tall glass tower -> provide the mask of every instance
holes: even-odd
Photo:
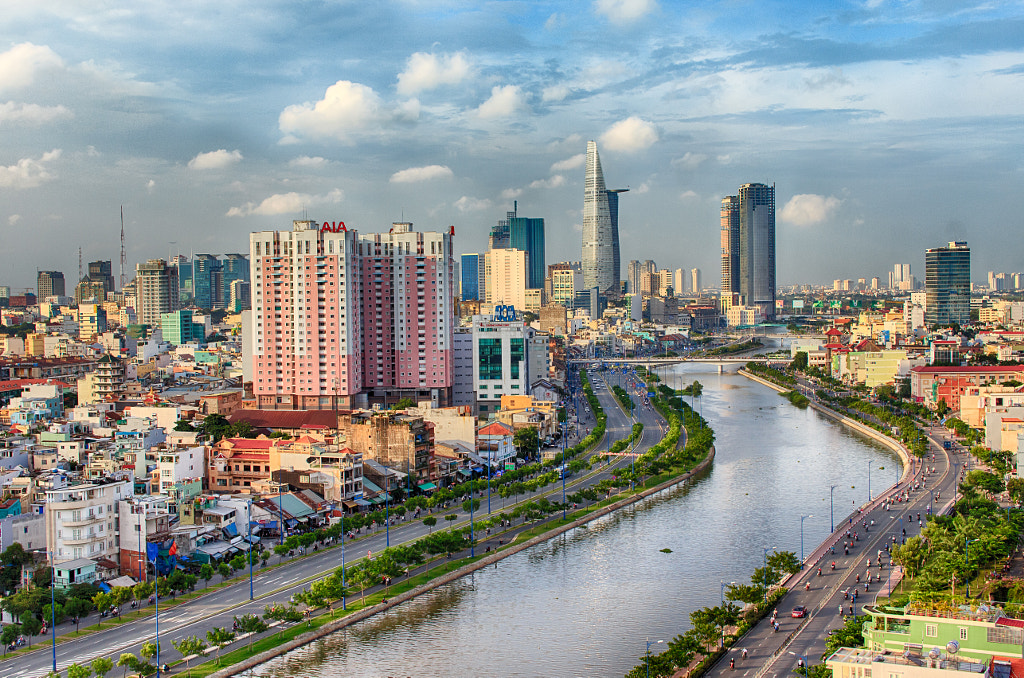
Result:
[[[585,171],[585,187],[582,244],[582,263],[585,289],[597,287],[602,294],[618,296],[620,281],[620,255],[618,233],[618,194],[629,189],[607,190],[595,141],[588,141]]]
[[[926,250],[926,298],[925,321],[928,326],[937,325],[943,326],[955,323],[961,326],[970,322],[970,249],[964,241],[949,242],[948,246]]]
[[[741,185],[739,193],[739,292],[745,305],[759,307],[765,319],[773,319],[775,311],[776,275],[775,231],[775,188],[758,182]]]

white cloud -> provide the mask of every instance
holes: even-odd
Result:
[[[584,166],[586,157],[584,153],[580,153],[564,160],[558,161],[551,165],[551,172],[567,171],[566,170],[576,169]]]
[[[493,87],[491,97],[476,110],[480,118],[490,119],[510,116],[525,105],[524,98],[519,86],[511,85]]]
[[[62,105],[52,106],[41,106],[37,104],[31,104],[10,102],[0,104],[0,124],[7,122],[22,122],[34,124],[41,124],[61,119],[74,118],[72,111]]]
[[[490,200],[472,198],[467,196],[463,196],[454,202],[455,207],[459,209],[462,212],[485,210],[491,208],[492,204]]]
[[[244,158],[239,150],[228,151],[225,149],[217,149],[219,150],[197,154],[188,164],[188,169],[198,170],[223,169],[239,162]]]
[[[239,207],[231,207],[225,216],[234,217],[242,217],[252,215],[277,215],[289,213],[299,213],[305,208],[338,203],[344,199],[344,192],[340,189],[334,189],[326,194],[316,195],[294,192],[272,195],[258,204],[251,202]]]
[[[469,76],[472,69],[469,61],[464,53],[438,55],[429,53],[417,52],[410,57],[403,72],[398,75],[397,92],[403,95],[410,95],[444,85],[454,85],[459,83]]]
[[[154,191],[156,184],[155,180],[151,179],[146,183],[146,186],[147,192],[151,193]]]
[[[400,121],[409,122],[414,122],[419,119],[421,108],[420,100],[413,98],[408,100],[401,102],[395,110],[395,119]]]
[[[292,167],[311,168],[315,169],[325,167],[329,161],[322,157],[318,156],[301,156],[290,160],[288,164]]]
[[[394,173],[390,178],[390,183],[412,183],[426,181],[439,178],[447,178],[453,176],[452,170],[446,166],[436,165],[409,168]]]
[[[707,159],[707,155],[696,153],[688,152],[681,158],[672,159],[671,164],[676,167],[682,167],[688,169],[694,169]]]
[[[634,192],[640,194],[648,193],[650,190],[650,185],[648,182],[644,182],[639,186],[633,189]]]
[[[699,199],[699,195],[695,191],[691,190],[686,190],[680,194],[679,198],[683,201],[690,201]]]
[[[532,182],[529,186],[531,189],[544,188],[550,189],[551,188],[558,188],[565,184],[565,178],[561,175],[555,175],[547,179],[539,179]]]
[[[544,25],[545,30],[551,31],[556,30],[565,24],[565,17],[561,14],[556,12],[550,15],[545,22]]]
[[[502,198],[507,200],[517,198],[523,193],[523,189],[519,188],[508,188],[503,190],[501,194]]]
[[[0,90],[23,87],[33,83],[37,71],[47,68],[64,66],[61,58],[47,46],[41,46],[30,43],[21,43],[0,54]]]
[[[779,215],[782,221],[798,226],[806,226],[820,223],[832,216],[842,201],[834,196],[825,196],[813,194],[799,194],[793,196],[782,209]]]
[[[560,101],[566,98],[571,91],[569,87],[565,85],[555,85],[544,88],[542,91],[542,99],[544,102],[555,101]]]
[[[8,217],[8,224],[13,226],[20,222],[23,217],[19,214],[13,214]]]
[[[647,149],[658,140],[658,132],[652,124],[635,116],[631,116],[612,125],[601,137],[602,145],[610,150],[629,152],[634,152]]]
[[[629,22],[640,18],[653,11],[658,6],[654,0],[595,0],[594,5],[595,11],[613,21],[620,21]]]
[[[62,154],[62,149],[55,149],[43,154],[38,160],[30,158],[22,158],[14,165],[4,167],[0,165],[0,188],[7,188],[22,189],[38,187],[54,178],[48,169],[47,164],[60,158]]]
[[[316,102],[307,102],[286,107],[279,117],[279,129],[286,134],[284,142],[293,142],[302,137],[316,139],[331,138],[346,142],[350,141],[353,133],[365,130],[383,119],[380,97],[368,86],[344,80],[340,80],[326,89],[324,98]]]
[[[578,232],[582,232],[583,228],[583,227],[582,223],[577,222],[572,225],[574,231]]]

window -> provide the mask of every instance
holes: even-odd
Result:
[[[925,631],[924,633],[926,637],[934,638],[938,636],[937,631],[937,624],[925,624]]]
[[[966,641],[968,638],[968,628],[966,627],[960,627],[959,632],[960,630],[960,640]]]
[[[478,375],[480,380],[498,380],[502,379],[502,352],[501,339],[479,339],[479,368]]]

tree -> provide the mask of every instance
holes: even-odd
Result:
[[[407,409],[411,407],[415,407],[416,403],[412,398],[403,397],[395,404],[390,407],[391,410],[403,410]]]
[[[244,633],[249,634],[249,649],[252,650],[253,636],[267,630],[269,625],[259,616],[255,614],[246,614],[238,618],[238,628]]]
[[[515,432],[514,437],[514,443],[517,449],[523,457],[528,459],[536,456],[539,449],[539,439],[537,429],[532,427],[524,427]]]
[[[93,672],[91,668],[87,666],[82,666],[76,663],[73,663],[67,667],[67,678],[90,678]]]
[[[209,580],[211,580],[215,574],[212,565],[209,563],[205,563],[200,567],[199,574],[199,578],[205,581],[204,587],[208,587]]]
[[[207,638],[209,642],[217,648],[216,657],[218,667],[220,663],[220,652],[222,647],[232,641],[235,637],[235,633],[226,629],[220,627],[216,627],[207,632]]]
[[[790,364],[790,368],[795,370],[802,371],[808,367],[809,361],[809,357],[807,351],[798,351],[794,356],[794,357]]]
[[[21,629],[20,624],[13,624],[5,625],[0,633],[0,642],[2,642],[4,646],[4,654],[6,654],[7,648],[15,642],[21,633]]]
[[[117,609],[117,615],[120,619],[121,609],[125,603],[133,597],[133,587],[115,587],[110,591],[111,598],[111,602]]]
[[[276,604],[265,606],[264,614],[264,618],[274,621],[278,621],[284,623],[296,623],[301,621],[303,614],[293,606]],[[278,633],[280,633],[283,628],[281,628]]]
[[[64,606],[64,612],[75,620],[77,635],[81,618],[87,615],[91,608],[89,601],[81,598],[72,597],[68,599]]]
[[[449,514],[444,517],[447,522],[448,520],[451,525],[452,530],[454,526],[454,521],[458,518],[458,514]]]
[[[192,425],[186,420],[180,420],[175,424],[174,431],[183,432],[191,432],[195,431]]]
[[[172,644],[175,648],[183,657],[186,663],[186,669],[190,672],[190,666],[191,656],[198,655],[207,647],[206,642],[194,635],[183,638],[178,641],[172,641]]]
[[[90,667],[97,678],[103,678],[114,666],[114,662],[110,659],[106,657],[99,657],[90,662]]]
[[[156,657],[159,653],[159,649],[158,644],[148,641],[143,643],[138,653],[147,661]]]
[[[801,570],[802,564],[793,552],[787,551],[779,551],[771,554],[767,558],[767,566],[777,571],[780,575],[776,580],[780,578],[782,574],[793,574]]]
[[[45,605],[43,609],[43,619],[48,624],[53,625],[64,620],[65,616],[65,612],[61,603],[57,603],[51,607],[50,604]]]
[[[96,609],[101,613],[98,617],[97,626],[99,627],[102,622],[102,613],[108,611],[112,603],[111,594],[100,591],[95,594],[92,598],[92,602]]]
[[[232,572],[232,567],[227,563],[222,562],[218,565],[217,569],[218,573],[222,578],[222,580],[226,580],[230,576]]]
[[[132,653],[122,653],[116,663],[117,667],[124,667],[123,677],[127,675],[128,670],[134,670],[139,662],[138,658]]]
[[[937,404],[936,409],[936,414],[940,417],[944,417],[949,411],[949,407],[944,398],[940,398]]]
[[[20,617],[22,632],[29,637],[29,647],[31,647],[31,637],[38,634],[42,628],[42,624],[33,612],[25,610]]]
[[[422,523],[428,527],[428,534],[432,532],[432,527],[437,524],[437,518],[431,515],[424,518]]]
[[[1019,505],[1024,499],[1024,478],[1012,478],[1007,481],[1006,488],[1010,499],[1015,503]]]
[[[265,567],[267,564],[271,556],[271,552],[265,549],[260,552],[260,558],[261,566]]]

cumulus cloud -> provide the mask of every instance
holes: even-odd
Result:
[[[584,166],[586,157],[584,153],[580,153],[564,160],[558,161],[551,165],[551,172],[557,172],[580,168]]]
[[[33,83],[37,72],[45,68],[60,67],[64,64],[60,57],[47,46],[36,45],[26,42],[14,46],[10,49],[0,54],[0,90],[24,87]]]
[[[640,18],[652,12],[657,6],[655,0],[595,0],[594,5],[595,11],[613,21],[620,21],[629,22]]]
[[[448,54],[438,55],[430,53],[417,52],[410,57],[403,72],[398,75],[397,92],[403,95],[411,95],[441,86],[458,84],[470,75],[472,69],[469,61],[465,53]]]
[[[658,132],[652,124],[634,115],[612,125],[601,137],[602,145],[611,150],[630,152],[634,152],[647,149],[658,140]]]
[[[560,187],[565,184],[565,178],[561,175],[555,175],[547,179],[539,179],[532,182],[529,186],[531,189],[546,188],[548,189]]]
[[[491,97],[480,106],[477,110],[479,117],[485,119],[490,119],[509,116],[523,107],[525,103],[522,91],[517,85],[493,86]]]
[[[570,92],[570,88],[565,85],[554,85],[544,88],[542,91],[542,100],[545,102],[560,101],[566,98]]]
[[[696,153],[686,152],[682,158],[676,158],[671,161],[671,164],[676,167],[680,167],[688,169],[694,169],[707,159],[707,155]]]
[[[523,193],[523,189],[519,188],[508,188],[503,190],[501,194],[502,198],[507,200],[517,198]]]
[[[373,89],[363,84],[340,80],[326,89],[323,99],[316,102],[307,102],[286,107],[279,117],[279,128],[286,136],[284,142],[293,142],[302,137],[317,139],[330,138],[345,142],[350,142],[353,133],[365,130],[383,119],[381,99]]]
[[[188,164],[188,169],[199,170],[222,169],[237,163],[243,159],[243,156],[239,150],[228,151],[225,149],[217,149],[219,150],[197,154]]]
[[[152,193],[154,190],[156,185],[155,180],[151,179],[146,183],[146,186],[147,192]]]
[[[329,161],[322,157],[316,156],[312,157],[308,156],[300,156],[289,161],[289,167],[310,168],[314,169],[321,168],[327,165]]]
[[[0,166],[0,188],[24,189],[38,187],[54,178],[47,165],[61,157],[62,149],[54,149],[41,156],[38,160],[31,158],[20,159],[15,165],[5,166]]]
[[[685,201],[690,201],[699,199],[699,195],[695,191],[691,190],[685,190],[680,195],[680,200]]]
[[[487,199],[479,199],[463,196],[454,202],[455,207],[459,209],[462,212],[477,211],[490,209],[492,205],[491,201]]]
[[[249,202],[242,206],[230,208],[225,215],[231,217],[242,217],[252,215],[268,216],[300,212],[305,208],[338,203],[345,197],[342,189],[335,189],[325,194],[317,195],[294,192],[272,195],[258,204]]]
[[[793,196],[781,210],[780,217],[782,221],[798,226],[805,226],[818,224],[831,217],[842,202],[838,197],[813,194],[799,194]]]
[[[43,106],[32,104],[9,102],[0,104],[0,124],[10,122],[19,123],[42,124],[61,119],[66,119],[74,117],[72,111],[62,105],[52,106]]]
[[[13,214],[8,217],[8,224],[13,226],[20,222],[23,217],[19,214]]]
[[[453,172],[447,166],[435,165],[409,168],[394,173],[390,178],[390,183],[412,183],[426,181],[439,178],[447,178],[453,176]]]

